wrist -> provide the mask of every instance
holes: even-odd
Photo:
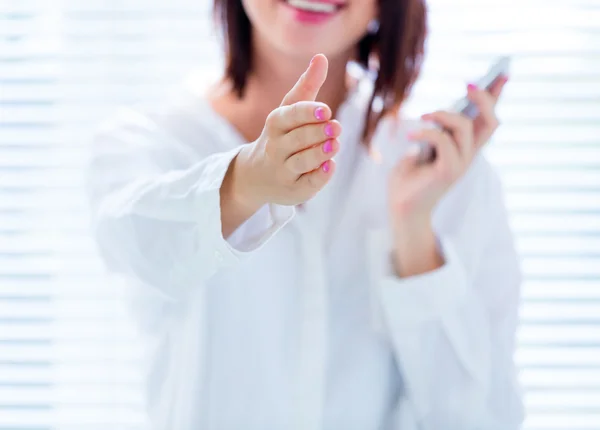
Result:
[[[397,275],[401,277],[413,276],[432,271],[440,267],[444,264],[444,260],[439,249],[437,238],[428,217],[426,217],[427,222],[412,223],[398,224],[394,236],[394,245],[392,257],[395,270]]]
[[[395,232],[399,234],[413,236],[427,233],[433,229],[431,222],[431,213],[424,211],[396,211],[393,215],[393,223]]]
[[[252,179],[251,146],[249,143],[243,147],[232,162],[231,177],[231,197],[236,203],[240,207],[251,213],[254,213],[263,206],[268,203],[268,200],[257,192],[257,188]]]

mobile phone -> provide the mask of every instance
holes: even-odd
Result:
[[[510,65],[510,57],[502,57],[492,65],[487,73],[476,82],[477,87],[489,90],[499,77],[508,76]],[[479,112],[477,108],[466,96],[455,102],[450,111],[463,114],[472,119],[474,119],[478,116]],[[420,142],[416,144],[419,146],[418,161],[422,163],[430,162],[434,160],[436,155],[433,147],[427,143]]]

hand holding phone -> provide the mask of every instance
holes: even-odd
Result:
[[[510,57],[502,57],[489,69],[488,73],[479,79],[476,84],[478,88],[489,90],[496,81],[503,76],[508,75],[510,64]],[[472,119],[478,118],[479,112],[477,108],[467,97],[464,97],[457,101],[449,110],[452,112],[460,113]],[[429,144],[420,142],[421,143],[417,143],[419,152],[418,159],[419,163],[425,163],[433,161],[436,155],[434,150]]]

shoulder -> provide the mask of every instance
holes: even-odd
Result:
[[[122,107],[100,124],[93,134],[93,151],[120,150],[142,153],[158,157],[192,159],[210,154],[222,150],[226,150],[237,143],[224,124],[219,123],[206,100],[189,94],[179,94],[162,103],[151,106],[143,105]]]

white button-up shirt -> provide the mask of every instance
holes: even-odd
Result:
[[[523,418],[513,356],[519,296],[520,275],[498,178],[481,155],[466,174],[437,207],[433,222],[446,265],[421,276],[399,279],[389,269],[389,240],[386,201],[386,169],[373,162],[359,139],[367,100],[357,92],[343,106],[338,117],[344,128],[336,173],[330,183],[300,211],[277,205],[264,206],[226,241],[221,234],[219,188],[229,164],[243,143],[241,136],[201,98],[190,93],[155,112],[124,110],[102,128],[95,140],[88,179],[97,242],[109,269],[126,277],[132,287],[132,310],[146,340],[148,364],[147,397],[151,428],[163,430],[377,430],[381,429],[420,430],[517,429]],[[375,139],[392,139],[399,147],[406,144],[401,127],[394,132],[382,122]]]

